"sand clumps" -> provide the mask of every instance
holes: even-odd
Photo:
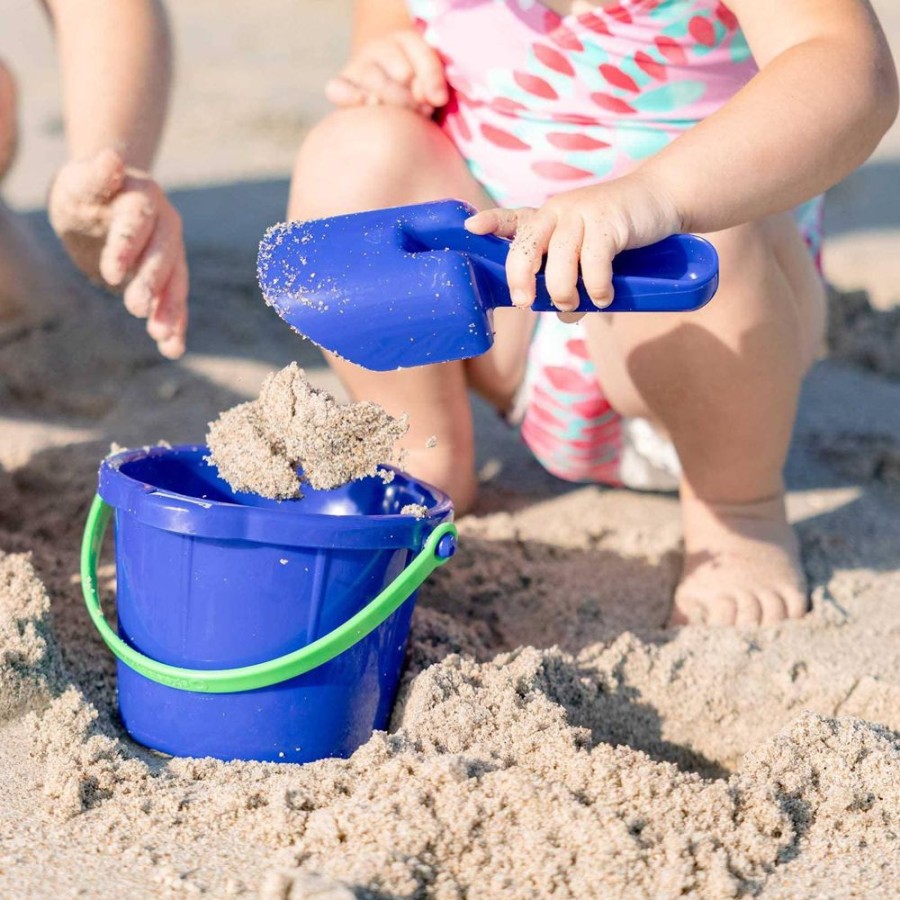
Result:
[[[559,652],[527,649],[481,664],[454,654],[416,676],[396,717],[396,733],[376,736],[348,762],[326,761],[303,769],[289,797],[274,801],[304,813],[289,812],[284,827],[295,843],[277,854],[266,897],[305,896],[289,890],[291,865],[299,888],[315,872],[331,890],[353,886],[364,897],[390,896],[439,898],[566,897],[603,897],[718,898],[756,895],[787,864],[802,858],[803,878],[826,886],[831,865],[867,851],[884,860],[896,851],[900,785],[892,771],[900,762],[900,739],[884,729],[856,720],[802,715],[748,756],[729,780],[708,781],[625,746],[593,743],[587,730],[573,726],[556,694],[586,701],[591,684],[582,682],[575,659]]]
[[[76,569],[75,554],[55,576],[47,548],[36,542],[50,593],[25,555],[0,557],[0,634],[5,655],[0,686],[11,711],[0,737],[0,792],[21,805],[8,814],[0,803],[0,894],[60,895],[73,883],[89,897],[259,896],[263,900],[343,900],[380,897],[491,900],[512,897],[607,898],[890,897],[900,876],[900,735],[886,727],[900,722],[898,611],[878,598],[857,597],[846,625],[831,625],[817,613],[774,629],[684,629],[678,632],[639,631],[655,608],[646,595],[669,596],[665,542],[654,527],[625,540],[591,529],[606,519],[595,491],[535,510],[463,521],[459,557],[427,582],[414,618],[406,670],[389,732],[376,734],[348,760],[330,759],[304,766],[166,758],[128,740],[117,717],[114,680],[97,674],[109,658],[60,574]],[[83,484],[53,495],[71,519],[84,497]],[[549,527],[560,537],[555,545],[537,540]],[[57,473],[56,459],[41,462]]]
[[[394,457],[394,445],[408,430],[407,417],[396,419],[375,403],[367,402],[340,404],[328,393],[310,385],[302,369],[295,362],[265,379],[258,399],[235,406],[210,424],[207,442],[210,449],[210,461],[234,490],[253,492],[272,499],[301,498],[301,481],[295,470],[302,466],[303,482],[318,490],[331,489],[361,478],[379,474],[379,467]],[[385,469],[381,474],[389,480],[392,473]]]
[[[46,705],[60,679],[57,654],[54,649],[49,620],[50,598],[26,554],[0,554],[0,724],[26,710],[39,709]]]
[[[856,363],[874,371],[892,378],[900,378],[900,305],[883,310],[873,307],[865,291],[840,292],[831,288],[828,295],[828,344],[831,357]]]
[[[613,661],[596,671],[563,651],[526,648],[477,662],[481,651],[452,620],[424,609],[413,638],[461,647],[429,665],[416,648],[390,733],[378,733],[349,760],[327,760],[303,766],[179,759],[147,765],[134,746],[99,725],[97,711],[70,687],[41,714],[27,717],[43,784],[41,794],[58,822],[92,811],[80,827],[98,836],[111,826],[123,863],[150,868],[146,897],[161,885],[185,893],[227,896],[255,889],[263,900],[343,900],[386,896],[443,900],[516,897],[615,898],[854,896],[854,886],[866,877],[874,897],[900,875],[897,848],[900,813],[900,737],[883,727],[859,720],[800,713],[773,736],[743,756],[730,778],[708,779],[630,747],[599,741],[581,724],[591,706],[636,708],[635,698],[617,694]],[[179,856],[181,846],[229,848],[229,841],[253,850],[257,868],[237,875],[198,870],[196,853]],[[636,736],[642,719],[631,715]]]

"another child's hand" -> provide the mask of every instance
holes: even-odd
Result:
[[[612,260],[621,251],[654,243],[680,230],[680,217],[673,203],[638,172],[606,183],[568,191],[555,196],[538,209],[524,208],[515,210],[493,209],[480,212],[465,222],[467,230],[477,234],[492,234],[514,238],[507,257],[506,272],[512,300],[515,306],[529,307],[535,300],[535,277],[546,254],[545,283],[553,303],[561,313],[571,313],[579,304],[577,285],[580,270],[586,291],[594,304],[602,310],[613,301]],[[568,322],[581,317],[577,313],[565,317]]]
[[[325,93],[330,102],[340,107],[382,104],[407,108],[428,116],[448,102],[448,91],[440,56],[415,29],[404,29],[365,43],[337,77],[327,83]]]
[[[88,277],[101,281],[110,288],[124,289],[124,306],[135,316],[147,319],[147,333],[157,342],[160,352],[168,358],[179,358],[184,352],[187,321],[188,272],[180,217],[157,183],[147,173],[127,168],[116,151],[103,150],[91,159],[69,162],[58,173],[50,191],[49,204],[50,221],[73,261]]]

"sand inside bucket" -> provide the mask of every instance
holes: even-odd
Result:
[[[393,472],[379,467],[394,457],[394,445],[408,430],[407,417],[393,418],[379,405],[369,402],[340,404],[328,392],[311,386],[303,370],[294,362],[266,378],[257,399],[234,406],[210,423],[207,441],[210,451],[209,461],[218,468],[219,474],[236,491],[253,492],[271,499],[301,498],[301,480],[296,471],[298,466],[302,467],[304,481],[314,489],[325,490],[338,487],[364,477],[378,475],[390,481]]]

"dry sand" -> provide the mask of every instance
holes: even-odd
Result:
[[[414,623],[408,666],[390,733],[378,734],[351,759],[298,766],[169,759],[131,743],[116,718],[113,662],[94,634],[82,607],[76,575],[78,536],[103,448],[99,440],[51,442],[51,425],[75,420],[65,401],[74,380],[49,374],[37,393],[12,399],[20,412],[26,401],[46,418],[43,445],[3,474],[0,554],[0,893],[8,896],[177,897],[196,894],[272,898],[427,897],[889,897],[900,875],[900,624],[898,555],[900,498],[877,465],[856,473],[856,488],[836,481],[793,497],[815,590],[813,611],[805,620],[763,630],[662,629],[678,564],[677,524],[671,499],[586,488],[567,491],[528,468],[502,472],[486,487],[479,513],[461,520],[462,550],[426,587]],[[130,371],[119,348],[89,342],[119,311],[88,297],[88,320],[29,335],[0,349],[0,371],[8,377],[40,351],[54,357],[79,334],[91,352],[82,362],[85,385],[125,366],[123,400],[76,421],[132,442],[157,407],[181,403],[202,423],[209,405],[234,395],[214,388],[210,373],[231,385],[234,365],[199,376],[182,367],[174,389],[170,366],[135,358]],[[830,468],[866,449],[865,440],[828,443],[827,432],[798,440],[807,468],[828,448]],[[900,426],[896,414],[884,433],[872,453],[898,453]],[[880,377],[826,363],[821,370],[840,379]],[[101,571],[108,602],[112,601],[113,572],[109,562]],[[488,430],[489,442],[510,439]]]
[[[314,388],[295,361],[265,379],[258,398],[232,407],[210,423],[206,441],[210,451],[209,461],[234,490],[253,492],[268,498],[282,500],[302,497],[301,481],[318,490],[329,490],[368,476],[381,475],[387,482],[393,478],[393,471],[379,467],[396,459],[395,444],[408,430],[407,417],[395,419],[377,404],[370,402],[340,403],[325,390]],[[303,469],[302,480],[297,473],[298,465]]]
[[[414,621],[408,668],[390,732],[376,736],[351,759],[303,767],[168,759],[131,743],[116,718],[114,665],[84,612],[77,576],[80,533],[100,461],[111,444],[198,441],[217,412],[256,396],[266,374],[297,358],[319,388],[337,389],[321,361],[260,302],[254,278],[254,247],[265,226],[283,217],[284,181],[196,187],[176,194],[186,220],[192,271],[192,352],[179,364],[164,363],[116,304],[69,284],[59,289],[73,313],[0,344],[0,896],[123,898],[259,896],[266,900],[413,897],[634,897],[893,898],[900,875],[900,390],[896,317],[881,269],[860,265],[882,309],[865,310],[857,299],[837,300],[830,341],[836,357],[817,366],[805,387],[789,470],[790,500],[813,590],[813,612],[803,620],[761,630],[663,629],[679,564],[678,510],[673,498],[568,486],[547,477],[487,410],[475,406],[483,493],[475,514],[461,520],[461,551],[423,590]],[[317,26],[290,27],[295,4],[192,0],[174,10],[186,48],[169,153],[185,180],[260,174],[261,161],[284,173],[304,124],[297,112],[319,87],[289,73],[321,69],[335,52],[315,37],[345,14],[337,0],[299,3]],[[58,130],[32,111],[57,90],[20,6],[0,1],[30,65],[25,144],[28,165],[58,149]],[[898,163],[882,156],[863,181],[890,202]],[[39,199],[50,169],[18,169],[12,187]],[[108,557],[99,574],[111,609],[114,573]],[[220,137],[225,118],[238,123],[231,140]]]

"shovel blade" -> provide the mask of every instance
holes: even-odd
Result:
[[[273,226],[262,239],[258,259],[258,278],[265,301],[297,332],[328,351],[370,370],[383,371],[466,358],[486,352],[494,342],[486,280],[465,253],[444,249],[423,249],[413,235],[434,222],[423,222],[423,217],[446,219],[446,208],[434,214],[429,208],[447,204],[425,204]],[[471,211],[464,203],[451,203],[458,228]]]

